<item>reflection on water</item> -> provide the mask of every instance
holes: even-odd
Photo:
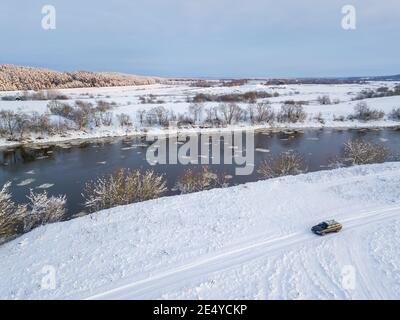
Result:
[[[145,137],[121,139],[110,138],[89,142],[76,142],[42,146],[33,146],[21,148],[9,148],[0,152],[0,186],[7,181],[12,181],[11,190],[14,200],[18,202],[26,202],[26,196],[31,188],[40,191],[46,190],[50,195],[67,194],[69,214],[75,214],[83,210],[81,193],[85,183],[102,175],[111,173],[120,168],[143,169],[152,169],[159,173],[164,174],[168,182],[169,195],[178,193],[174,187],[179,176],[189,167],[198,170],[201,165],[160,165],[150,166],[146,159],[147,147],[153,142],[146,142]],[[302,130],[279,132],[264,131],[256,133],[255,138],[254,172],[248,176],[236,176],[234,165],[209,165],[210,169],[221,174],[232,177],[229,181],[231,185],[260,180],[256,169],[263,160],[271,156],[287,151],[297,151],[303,155],[309,171],[315,171],[329,168],[329,164],[342,153],[344,143],[351,139],[364,139],[374,142],[384,143],[394,154],[400,154],[400,131],[393,129],[369,129],[353,130],[326,129],[322,130]],[[232,156],[238,156],[240,150],[232,148]],[[223,140],[220,146],[221,155],[224,149]],[[199,161],[204,156],[199,152]],[[181,141],[177,143],[178,148],[182,145]],[[201,142],[199,138],[199,150]]]

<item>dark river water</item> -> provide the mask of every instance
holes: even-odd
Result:
[[[31,188],[38,192],[45,190],[51,195],[66,194],[68,211],[71,215],[84,211],[82,193],[85,183],[103,175],[115,172],[118,168],[144,169],[152,169],[159,173],[164,174],[168,182],[168,195],[178,194],[174,187],[178,178],[187,168],[199,169],[201,165],[159,165],[151,166],[146,159],[146,151],[151,142],[145,142],[144,138],[117,139],[117,138],[92,142],[63,144],[53,146],[6,149],[0,150],[0,187],[7,181],[12,181],[11,190],[14,200],[19,203],[27,202],[26,196]],[[257,168],[264,159],[282,152],[292,150],[299,152],[304,156],[308,170],[313,171],[329,169],[333,159],[342,156],[344,143],[351,139],[364,139],[368,141],[383,143],[391,150],[394,155],[400,154],[400,129],[378,129],[346,130],[331,129],[315,130],[308,130],[273,133],[260,132],[255,134],[255,143],[254,170],[251,175],[241,176],[235,175],[235,165],[208,165],[212,171],[233,177],[229,181],[231,185],[244,183],[262,179],[257,172]],[[224,148],[221,143],[221,153]]]

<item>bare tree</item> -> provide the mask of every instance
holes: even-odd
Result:
[[[117,116],[118,120],[121,127],[127,127],[132,126],[132,122],[130,116],[126,114],[122,113],[118,115]]]
[[[228,104],[220,104],[219,107],[219,111],[221,112],[226,123],[230,125],[233,123],[233,120],[239,119],[242,113],[242,109],[236,104],[234,103],[230,103]]]
[[[247,106],[247,110],[249,119],[253,125],[256,122],[255,117],[255,108],[256,108],[255,104],[250,104]]]
[[[161,125],[167,125],[168,123],[168,113],[167,109],[162,106],[157,106],[159,107],[152,108],[151,111],[156,115],[158,124]]]
[[[81,130],[85,128],[89,123],[93,112],[92,107],[94,106],[90,103],[78,100],[75,103],[74,117],[76,122]]]
[[[266,102],[262,103],[259,103],[255,105],[252,105],[252,106],[249,111],[250,112],[252,113],[251,118],[253,123],[268,123],[270,124],[274,122],[275,118],[275,114],[272,108],[270,103]]]
[[[12,201],[10,191],[9,193],[10,182],[7,182],[0,191],[0,242],[5,239],[16,234],[22,230],[23,230],[23,222],[26,216],[27,212],[27,205],[17,205]]]
[[[18,122],[16,113],[13,111],[6,110],[2,110],[1,112],[0,110],[0,124],[2,131],[3,131],[7,134],[12,137],[14,137],[14,135],[17,130]]]
[[[30,201],[29,209],[30,207],[30,213],[27,219],[26,224],[31,229],[40,225],[61,221],[64,217],[66,213],[66,196],[50,196],[50,198],[45,190],[43,193],[35,193],[31,190],[28,198]]]
[[[318,100],[318,102],[322,105],[328,105],[332,104],[330,97],[327,95],[322,95],[324,96],[319,96],[317,100]]]
[[[307,115],[302,105],[298,104],[293,105],[291,104],[286,104],[282,105],[281,110],[278,114],[276,119],[280,122],[289,122],[293,123],[302,122],[306,119]]]
[[[140,125],[143,125],[145,118],[146,112],[147,111],[143,109],[139,109],[137,112],[137,115],[139,119]]]
[[[199,171],[194,171],[191,169],[187,169],[179,178],[176,185],[177,189],[183,194],[196,192],[209,189],[216,188],[227,187],[228,185],[227,180],[224,174],[218,174],[213,172],[206,166]]]
[[[189,113],[192,117],[194,121],[195,122],[199,122],[202,120],[202,116],[204,111],[204,107],[203,103],[194,103],[189,106]]]
[[[376,109],[371,109],[366,102],[359,102],[354,108],[355,113],[354,114],[349,116],[349,119],[355,119],[364,121],[379,120],[383,118],[385,114],[383,111],[375,110]]]

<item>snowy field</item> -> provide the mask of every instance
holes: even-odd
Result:
[[[116,120],[111,126],[103,127],[96,127],[83,131],[73,131],[64,136],[57,135],[43,138],[40,142],[59,141],[80,138],[88,138],[142,134],[144,131],[157,133],[168,131],[156,127],[144,128],[140,125],[137,112],[140,108],[147,111],[157,106],[162,106],[166,109],[172,111],[176,114],[186,114],[189,106],[188,98],[192,98],[198,93],[215,94],[243,93],[253,91],[273,93],[277,92],[280,96],[258,101],[269,101],[275,111],[279,111],[283,102],[288,100],[305,101],[309,104],[304,106],[308,118],[302,123],[276,123],[275,127],[386,127],[400,124],[388,119],[388,115],[395,108],[400,108],[400,96],[367,99],[363,100],[372,108],[384,111],[386,115],[383,120],[364,122],[347,120],[343,121],[333,121],[341,116],[346,117],[354,112],[354,106],[361,101],[352,101],[362,90],[369,89],[375,90],[383,86],[393,88],[398,82],[371,82],[364,84],[323,85],[294,85],[266,86],[260,81],[251,81],[245,85],[233,87],[198,88],[185,85],[167,85],[163,84],[129,87],[93,88],[56,90],[70,99],[61,101],[71,104],[78,100],[94,103],[101,100],[117,104],[112,111],[114,118],[122,113],[130,116],[134,125],[129,128],[121,127]],[[42,114],[48,111],[47,107],[48,101],[0,101],[0,110],[10,110],[30,113],[35,111]],[[141,104],[140,97],[154,95],[156,100],[162,100],[164,103],[146,104]],[[338,104],[322,105],[318,102],[318,96],[328,95],[332,101],[337,100]],[[236,129],[250,126],[248,123],[232,124],[226,129]],[[9,95],[18,95],[22,92],[0,92],[0,98]],[[210,102],[204,104],[204,108],[215,107],[218,103]],[[0,138],[0,145],[8,145],[13,143]],[[321,113],[324,124],[320,123],[315,117]],[[242,108],[246,108],[247,103],[239,104]],[[32,136],[33,142],[37,136]]]
[[[217,189],[188,195],[169,197],[107,210],[73,220],[40,227],[0,247],[0,299],[50,299],[80,298],[95,299],[315,299],[400,299],[400,163],[386,163],[320,172],[257,182],[225,189]],[[323,237],[314,236],[309,230],[311,226],[327,218],[334,218],[344,224],[343,232]],[[49,269],[54,271],[54,289],[43,285],[43,279],[49,276]]]

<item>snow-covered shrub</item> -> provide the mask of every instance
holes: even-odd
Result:
[[[345,116],[341,115],[342,116],[338,116],[334,115],[333,118],[334,121],[344,122],[345,120]]]
[[[219,175],[213,172],[205,165],[200,171],[195,171],[191,169],[187,169],[183,174],[178,180],[176,184],[176,188],[183,194],[195,192],[216,188],[224,187],[228,186],[227,180],[223,174]]]
[[[150,94],[146,96],[140,96],[139,99],[140,103],[143,104],[164,104],[165,102],[165,101],[161,99],[157,99],[157,96],[153,94]]]
[[[47,105],[47,107],[51,114],[57,115],[63,117],[67,119],[74,120],[73,111],[74,113],[74,108],[68,104],[59,102],[60,101],[52,100],[54,101],[50,101]]]
[[[390,114],[389,117],[391,119],[396,121],[400,121],[400,108],[396,108],[398,109],[393,109]]]
[[[25,133],[28,128],[29,120],[29,116],[21,112],[16,112],[9,110],[2,110],[0,113],[0,132],[3,136],[7,136],[9,139],[13,140],[22,139]]]
[[[393,89],[391,89],[387,87],[381,87],[375,90],[369,89],[362,90],[353,100],[360,100],[373,98],[377,98],[395,96],[400,95],[400,85],[396,85]]]
[[[79,129],[83,129],[87,127],[91,120],[94,112],[94,109],[92,104],[88,102],[80,101],[82,100],[77,100],[75,103],[74,111],[73,115],[73,119],[78,125]]]
[[[372,109],[368,106],[366,102],[361,102],[356,105],[354,109],[355,113],[354,114],[347,117],[351,120],[357,119],[356,120],[366,121],[379,120],[383,118],[385,114],[383,111],[375,110],[377,109]]]
[[[28,198],[30,201],[29,208],[30,210],[26,223],[31,229],[37,226],[55,222],[60,221],[65,217],[66,209],[66,196],[51,196],[50,198],[45,190],[43,193],[35,193],[31,190]]]
[[[381,144],[368,142],[360,140],[355,140],[353,141],[349,141],[345,143],[344,150],[344,155],[346,160],[351,161],[352,164],[355,165],[367,164],[384,162],[389,156],[390,152],[385,146]]]
[[[16,113],[13,111],[7,110],[4,110],[0,111],[0,130],[3,136],[15,137],[13,136],[15,135],[17,128],[17,122]]]
[[[25,230],[24,224],[27,214],[27,205],[17,205],[12,201],[11,196],[9,192],[10,182],[7,182],[0,191],[0,242],[5,239]]]
[[[69,120],[73,121],[80,130],[82,130],[88,127],[92,124],[96,126],[104,125],[105,126],[110,126],[112,122],[112,113],[108,111],[112,108],[112,104],[108,102],[101,100],[97,101],[97,105],[95,106],[91,103],[79,100],[75,101],[75,104],[72,106],[66,103],[61,103],[55,100],[48,103],[48,109],[52,114],[60,116]]]
[[[185,114],[179,114],[178,117],[178,126],[179,128],[184,127],[191,126],[195,124],[193,119],[189,116]]]
[[[108,175],[86,184],[83,194],[85,201],[85,206],[92,212],[127,204],[144,201],[157,198],[166,192],[166,183],[162,175],[158,175],[153,171],[147,171],[143,174],[138,170],[131,171],[128,169],[120,169],[114,174]]]
[[[34,112],[30,115],[29,119],[28,130],[29,132],[38,133],[42,135],[46,134],[51,135],[53,135],[58,132],[65,132],[68,128],[68,124],[67,126],[66,121],[60,121],[57,123],[51,123],[48,113],[40,114],[38,112]]]
[[[49,90],[46,92],[47,100],[68,100],[69,98],[68,96],[64,94],[57,90]]]
[[[112,103],[102,100],[98,100],[96,103],[96,111],[104,113],[112,109]]]
[[[305,162],[303,156],[296,152],[283,152],[276,156],[272,156],[268,159],[263,161],[260,165],[258,171],[264,178],[271,178],[288,175],[295,175],[304,172],[306,168]]]
[[[31,191],[30,195],[27,197],[30,201],[29,205],[18,205],[13,202],[9,190],[10,184],[9,182],[4,185],[0,191],[0,242],[17,235],[25,233],[38,226],[59,221],[64,218],[66,211],[65,207],[66,201],[66,196],[50,197],[49,198],[46,192],[36,194]]]
[[[298,104],[293,105],[291,104],[285,104],[283,105],[282,105],[281,109],[277,116],[277,121],[282,123],[287,122],[291,123],[304,122],[307,117],[307,115],[302,105]]]
[[[113,121],[113,113],[111,112],[106,112],[101,114],[101,122],[103,126],[111,126]]]
[[[121,127],[128,127],[132,126],[132,121],[129,115],[123,113],[118,115],[117,116],[118,120]]]
[[[322,124],[325,124],[325,121],[321,112],[318,113],[318,114],[314,116],[314,120],[315,120]]]
[[[189,105],[189,109],[188,111],[190,115],[195,122],[200,121],[202,120],[202,116],[204,111],[204,105],[201,103],[194,103]]]
[[[49,90],[45,91],[42,90],[38,91],[23,91],[21,95],[17,97],[19,100],[26,101],[32,101],[39,100],[37,101],[52,100],[66,100],[70,99],[64,94],[56,90]]]
[[[250,121],[254,124],[266,123],[271,124],[274,122],[276,117],[274,112],[269,102],[263,102],[265,103],[251,104],[249,105],[247,110],[249,115]]]
[[[324,96],[319,96],[317,100],[318,100],[318,102],[322,105],[328,105],[332,104],[330,97],[327,95],[322,95]]]

